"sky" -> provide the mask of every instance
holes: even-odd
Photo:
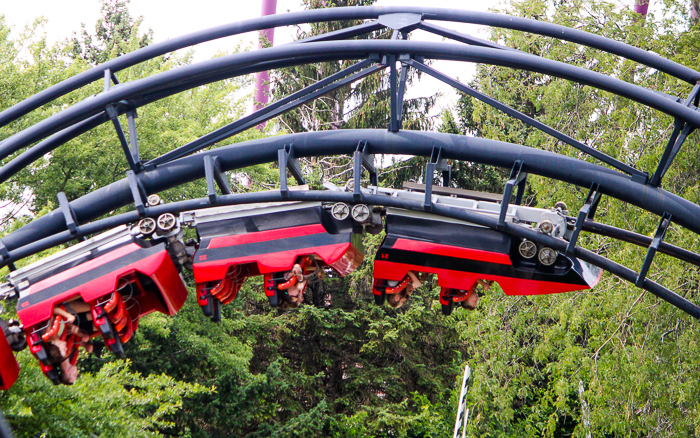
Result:
[[[196,31],[228,23],[259,17],[263,0],[131,0],[129,7],[132,17],[143,16],[143,29],[151,28],[154,32],[154,43]],[[94,25],[100,14],[100,0],[0,0],[0,14],[5,15],[6,22],[13,27],[15,35],[20,32],[24,25],[41,16],[48,20],[43,29],[50,42],[61,41],[80,29],[81,23],[85,23],[89,32],[94,34]],[[252,48],[257,47],[257,34],[251,33],[202,44],[196,47],[195,60],[207,59],[221,51],[229,51],[240,44]],[[424,79],[411,90],[407,90],[407,97],[427,96],[439,91],[442,95],[436,107],[436,112],[453,104],[457,94],[452,88],[424,75]],[[440,0],[439,7],[485,11],[499,6],[499,0]],[[442,61],[433,65],[438,69],[451,76],[458,77],[463,81],[469,81],[474,74],[476,68],[473,64]],[[486,31],[479,26],[457,24],[445,26],[486,40]],[[303,10],[300,0],[277,0],[277,13],[293,12]],[[296,31],[294,27],[275,29],[275,46],[292,41]],[[376,6],[420,6],[426,4],[426,0],[378,0]],[[429,41],[442,41],[441,37],[422,32],[414,32],[414,39]]]

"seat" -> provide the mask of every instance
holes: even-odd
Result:
[[[93,250],[82,258],[78,257],[79,263],[63,264],[22,279],[29,284],[21,289],[18,304],[18,315],[24,327],[30,350],[40,362],[44,373],[55,383],[60,383],[60,369],[50,361],[47,349],[52,338],[59,338],[71,347],[67,352],[68,359],[74,363],[78,359],[77,339],[61,331],[67,320],[59,315],[54,315],[54,308],[72,302],[88,304],[90,309],[85,311],[85,318],[90,315],[94,325],[90,330],[89,337],[102,336],[108,348],[118,357],[124,357],[123,345],[132,337],[141,317],[155,311],[170,315],[175,314],[182,306],[187,296],[187,289],[168,252],[165,243],[150,244],[136,241],[130,237],[119,245],[114,245],[102,251]]]
[[[361,234],[355,233],[351,219],[337,220],[319,203],[294,203],[279,205],[261,204],[241,211],[239,206],[213,209],[212,213],[205,210],[195,213],[194,223],[201,242],[194,256],[193,270],[197,287],[197,299],[204,313],[215,321],[220,321],[221,305],[229,303],[234,299],[247,278],[260,275],[264,277],[264,291],[274,308],[286,301],[286,290],[292,286],[294,281],[286,278],[295,264],[304,264],[304,275],[308,275],[313,271],[320,273],[325,268],[331,269],[340,276],[348,275],[358,267],[364,258]]]

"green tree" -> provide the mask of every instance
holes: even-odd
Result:
[[[463,353],[474,367],[474,385],[468,397],[475,407],[471,433],[483,436],[692,436],[698,433],[697,373],[700,369],[700,356],[696,350],[697,327],[686,314],[607,274],[593,291],[540,297],[503,297],[490,293],[479,308],[457,324],[459,333],[467,341]],[[612,94],[542,74],[480,64],[473,87],[616,158],[652,173],[673,127],[671,118]],[[698,26],[689,28],[683,4],[665,3],[663,18],[650,16],[641,24],[629,10],[604,1],[571,2],[513,1],[504,12],[514,15],[554,22],[631,44],[697,68]],[[686,96],[691,87],[654,70],[598,51],[546,37],[494,28],[491,39],[518,49],[597,71],[676,96]],[[579,157],[579,152],[480,103],[472,102],[471,117],[482,136]],[[698,168],[695,133],[666,176],[664,188],[697,202]],[[665,257],[655,259],[650,277],[697,303],[697,268]],[[658,218],[616,200],[603,199],[596,220],[649,235],[658,225]],[[542,206],[563,199],[574,213],[582,204],[587,189],[531,176],[527,183]],[[578,243],[639,271],[646,250],[587,234]],[[697,252],[697,236],[674,225],[668,240]]]
[[[6,41],[7,69],[22,69],[22,74],[9,74],[9,80],[15,77],[23,82],[12,87],[17,99],[7,103],[14,103],[90,67],[88,63],[98,63],[138,49],[152,40],[151,32],[141,33],[138,28],[142,19],[132,20],[127,8],[128,1],[105,1],[101,4],[103,16],[98,20],[95,40],[86,39],[79,48],[75,39],[49,48],[43,39],[32,38],[30,29],[22,40],[17,42]],[[107,123],[67,143],[28,167],[2,186],[2,194],[16,203],[25,201],[32,210],[38,211],[48,205],[55,205],[56,193],[62,191],[72,200],[124,177],[128,167],[112,123]],[[186,91],[139,108],[136,128],[142,161],[146,161],[193,140],[234,120],[245,113],[246,98],[238,97],[238,92],[251,80],[247,76],[218,82]],[[48,104],[0,131],[6,137],[20,129],[102,90],[103,84],[99,81]],[[119,81],[128,82],[187,64],[192,61],[193,51],[180,55],[175,54],[150,60],[118,73]],[[166,200],[179,200],[203,196],[206,192],[201,184],[191,184],[163,194]],[[255,138],[261,135],[257,130],[249,130],[226,141],[222,144]],[[23,44],[31,47],[31,59],[15,61],[15,57]],[[126,128],[126,116],[121,116],[120,123]]]
[[[101,0],[100,16],[95,25],[95,34],[91,35],[86,28],[85,23],[81,24],[80,35],[73,33],[69,47],[73,58],[82,59],[93,65],[97,65],[124,54],[133,51],[132,35],[136,40],[139,49],[152,43],[153,37],[153,32],[150,28],[145,34],[137,35],[144,17],[132,18],[128,9],[129,0]]]
[[[18,438],[39,436],[54,437],[85,437],[89,436],[130,437],[150,437],[163,436],[159,431],[168,429],[173,423],[168,418],[182,407],[182,399],[212,391],[200,385],[177,382],[166,374],[143,376],[131,371],[129,361],[110,362],[95,373],[83,373],[74,386],[55,386],[44,376],[30,352],[26,350],[17,356],[22,369],[22,376],[9,391],[0,393],[0,406]]]

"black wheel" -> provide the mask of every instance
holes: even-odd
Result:
[[[222,318],[221,311],[221,303],[218,299],[211,297],[210,300],[210,304],[213,304],[213,313],[210,319],[214,322],[220,322]]]
[[[447,316],[451,315],[454,306],[454,302],[450,299],[449,304],[445,305],[446,304],[441,304],[442,308],[442,313],[446,316]]]
[[[211,317],[213,312],[212,305],[212,298],[210,295],[208,298],[207,296],[207,301],[206,305],[204,305],[200,306],[204,315],[207,317]]]
[[[51,381],[54,385],[58,385],[61,383],[59,375],[58,367],[54,365],[53,369],[50,370],[45,373],[46,375]]]
[[[115,342],[113,344],[109,346],[110,350],[114,353],[117,358],[122,359],[125,357],[125,354],[121,340],[118,335],[115,331],[114,338]]]
[[[385,292],[382,292],[381,295],[374,295],[375,303],[375,304],[380,305],[380,306],[384,304],[386,296]]]
[[[276,292],[273,296],[269,296],[268,299],[271,307],[278,307],[280,303],[279,302],[279,298],[277,293]]]

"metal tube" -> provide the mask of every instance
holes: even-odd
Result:
[[[256,76],[256,83],[255,106],[256,110],[261,108],[268,102],[269,86],[269,75],[267,70],[259,72]],[[275,27],[271,28],[263,29],[260,33],[258,49],[266,48],[265,42],[269,43],[269,47],[274,45],[274,33]],[[277,4],[277,0],[262,0],[262,7],[261,16],[274,15],[276,12]]]
[[[626,175],[595,164],[541,150],[498,141],[447,134],[406,131],[391,133],[384,130],[338,130],[269,137],[206,151],[170,162],[149,171],[144,171],[137,176],[148,194],[156,193],[204,177],[203,155],[218,156],[223,172],[277,160],[278,150],[289,144],[294,144],[294,153],[297,158],[326,155],[353,154],[359,141],[368,141],[368,153],[403,154],[430,157],[433,147],[442,148],[442,158],[463,160],[509,168],[519,159],[523,162],[525,171],[587,188],[594,182],[599,184],[602,193],[644,209],[660,216],[666,211],[672,214],[674,222],[700,235],[700,206],[663,190],[636,182]],[[133,202],[128,182],[124,179],[97,190],[70,203],[79,223],[83,224]],[[67,229],[60,211],[54,211],[5,236],[2,241],[10,251]]]
[[[224,25],[188,34],[146,47],[111,60],[44,90],[7,109],[0,113],[0,127],[65,94],[101,78],[105,69],[109,69],[113,73],[161,55],[200,43],[243,33],[275,27],[326,21],[375,19],[384,14],[401,13],[410,13],[421,14],[425,20],[448,21],[483,25],[518,30],[580,44],[612,53],[659,70],[693,84],[700,80],[700,72],[663,58],[653,53],[596,35],[562,26],[535,20],[499,14],[448,9],[416,7],[350,7],[346,8],[330,8],[268,16]]]
[[[645,19],[648,12],[649,2],[649,0],[633,0],[633,9],[635,13],[641,14]]]
[[[121,85],[109,91],[87,99],[24,130],[5,140],[0,146],[0,156],[5,156],[44,137],[102,111],[107,105],[130,99],[168,84],[200,80],[202,75],[229,71],[231,76],[235,76],[239,68],[252,66],[257,63],[282,59],[286,60],[298,56],[329,56],[339,60],[363,58],[372,53],[397,55],[407,53],[428,58],[477,62],[535,71],[593,86],[628,98],[659,110],[700,128],[700,113],[674,100],[663,97],[652,91],[605,75],[567,64],[531,55],[488,48],[446,43],[418,42],[402,40],[373,40],[365,41],[320,42],[311,44],[287,45],[258,51],[241,53],[218,58],[187,66]]]

